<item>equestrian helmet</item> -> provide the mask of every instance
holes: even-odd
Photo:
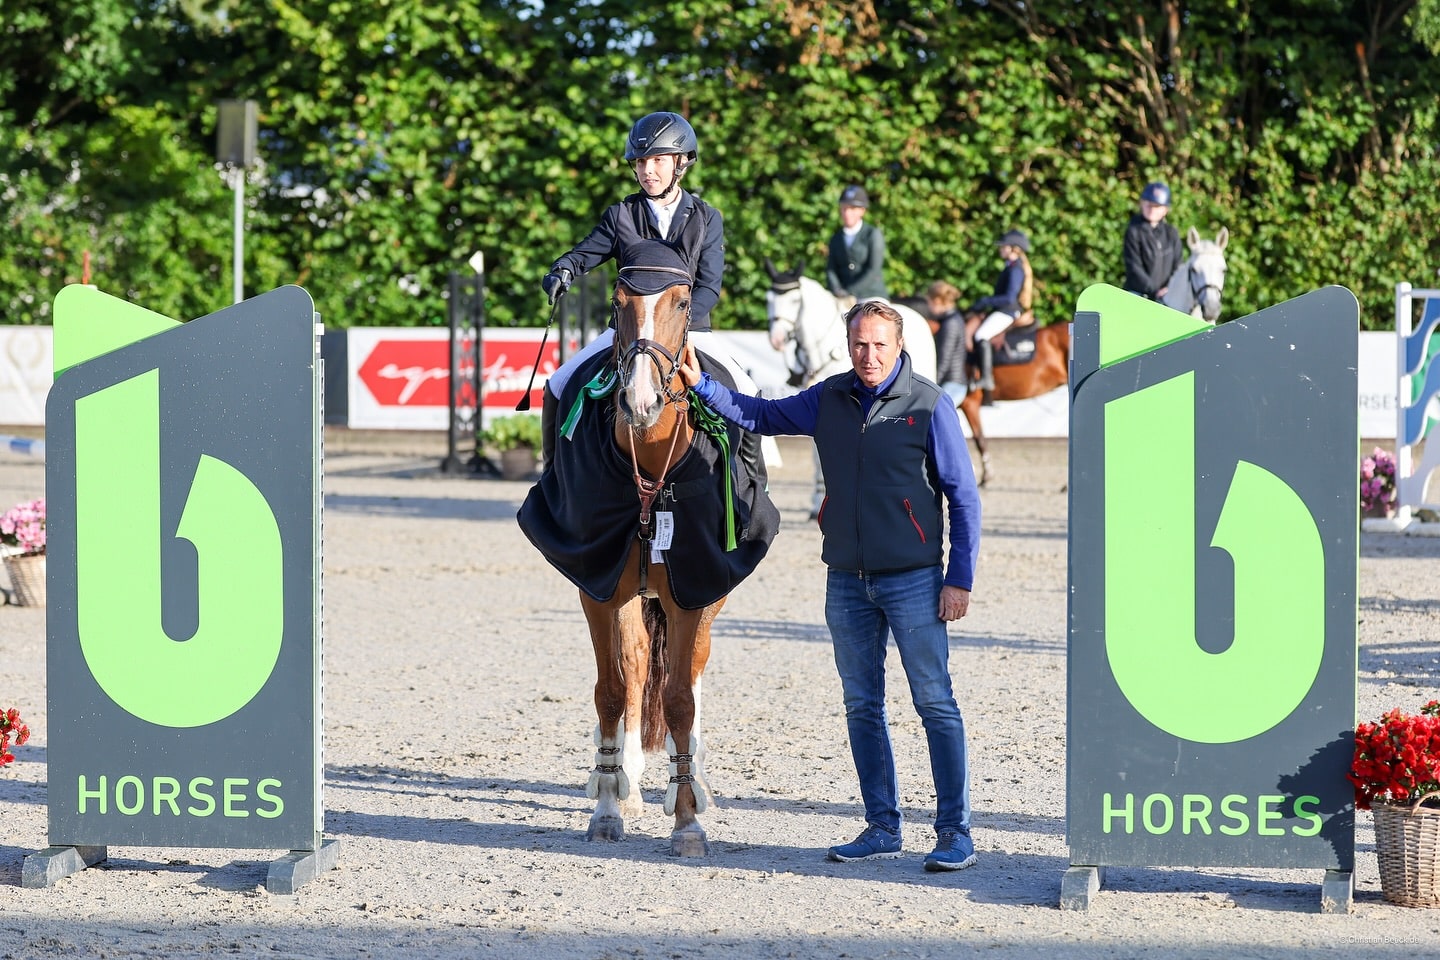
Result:
[[[1017,230],[1010,230],[1001,236],[997,242],[997,246],[1011,246],[1016,247],[1029,254],[1031,248],[1029,238],[1024,232]]]
[[[624,156],[627,162],[661,155],[674,154],[681,155],[676,172],[682,173],[698,160],[698,144],[696,135],[690,124],[681,116],[672,112],[655,112],[647,115],[635,123],[629,135]]]
[[[839,205],[863,208],[868,208],[869,204],[868,194],[862,186],[856,185],[848,185],[842,192],[839,199]]]
[[[1164,182],[1153,182],[1146,185],[1140,194],[1140,199],[1160,206],[1171,206],[1171,191]]]

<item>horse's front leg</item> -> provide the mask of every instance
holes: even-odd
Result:
[[[629,698],[624,664],[631,656],[627,651],[641,642],[644,632],[640,619],[640,601],[638,597],[622,605],[595,602],[582,593],[581,602],[590,628],[597,667],[597,677],[594,695],[598,721],[594,736],[596,747],[595,764],[586,787],[587,796],[596,802],[587,833],[588,840],[618,841],[623,838],[627,803],[633,795],[638,800],[640,770],[632,771],[625,755],[632,739],[639,754],[639,719],[627,729],[626,715]]]
[[[959,408],[965,418],[976,447],[980,463],[978,486],[985,486],[990,476],[990,462],[986,441],[981,424],[980,408],[982,397],[980,390],[971,390],[960,403]]]
[[[683,611],[676,608],[669,613],[672,630],[669,636],[671,661],[664,697],[666,722],[670,732],[666,742],[669,753],[669,780],[665,800],[665,811],[675,817],[671,840],[672,856],[695,857],[709,855],[709,844],[698,816],[708,808],[712,798],[704,774],[704,743],[701,735],[700,706],[703,672],[709,656],[711,624],[724,603],[723,599],[700,611]]]

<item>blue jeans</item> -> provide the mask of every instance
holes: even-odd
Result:
[[[826,617],[832,637],[835,661],[842,685],[850,745],[864,803],[867,823],[898,833],[901,825],[897,780],[885,706],[885,663],[888,635],[893,633],[910,686],[912,701],[926,732],[937,802],[935,830],[969,832],[970,815],[968,766],[963,718],[954,698],[948,666],[949,645],[945,623],[937,615],[943,577],[939,566],[904,572],[861,575],[831,568],[827,578]]]

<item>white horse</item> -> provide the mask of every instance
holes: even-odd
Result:
[[[772,346],[781,351],[793,344],[805,387],[851,368],[846,327],[836,298],[820,283],[803,275],[803,261],[792,271],[782,274],[767,258],[765,265],[773,286],[767,293],[767,315]],[[928,323],[919,313],[902,304],[890,303],[902,317],[904,345],[916,372],[932,380],[936,375],[936,354],[933,336]]]
[[[1223,251],[1228,243],[1228,229],[1222,227],[1214,241],[1202,239],[1197,230],[1192,226],[1185,237],[1190,253],[1189,259],[1179,264],[1168,282],[1168,288],[1161,302],[1170,307],[1214,324],[1220,316],[1222,295],[1227,267]]]
[[[788,272],[780,272],[768,258],[763,262],[773,284],[767,295],[767,314],[772,347],[783,352],[792,346],[801,385],[807,387],[852,368],[848,344],[848,334],[837,299],[820,283],[803,275],[804,261]],[[928,322],[914,310],[899,303],[890,303],[903,320],[902,338],[914,371],[933,381],[937,365],[934,338]],[[810,519],[817,519],[825,495],[825,488],[817,453],[815,460],[815,484]]]

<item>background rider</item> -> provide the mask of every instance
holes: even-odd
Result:
[[[864,222],[870,200],[865,189],[857,184],[844,187],[839,200],[840,226],[830,238],[827,257],[826,280],[830,292],[840,300],[840,310],[846,310],[858,300],[889,297],[883,271],[885,248],[883,232],[877,227]]]
[[[1028,257],[1030,242],[1026,234],[1018,230],[1009,230],[997,242],[998,252],[1003,264],[995,282],[993,294],[975,301],[966,312],[966,346],[975,350],[978,358],[979,378],[974,387],[983,390],[984,403],[990,403],[990,393],[994,388],[992,339],[1001,335],[1022,316],[1030,312],[1033,301],[1033,273]]]
[[[1184,256],[1178,231],[1166,221],[1171,201],[1171,191],[1163,182],[1152,182],[1145,186],[1140,196],[1138,212],[1130,217],[1124,234],[1123,255],[1125,274],[1124,289],[1156,301],[1165,295],[1169,281]]]

